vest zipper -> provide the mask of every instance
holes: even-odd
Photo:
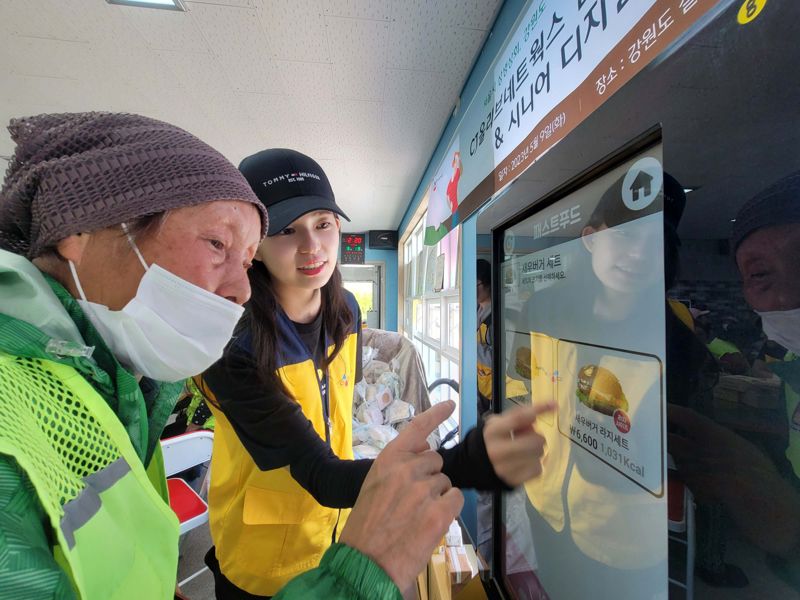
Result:
[[[328,380],[327,373],[322,373],[320,369],[316,370],[320,390],[323,418],[325,426],[325,440],[329,447],[331,443],[331,429],[330,408],[328,384]]]

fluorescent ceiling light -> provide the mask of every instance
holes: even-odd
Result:
[[[148,8],[155,8],[180,11],[185,11],[186,10],[182,0],[105,0],[110,4]]]

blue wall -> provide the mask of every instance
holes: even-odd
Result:
[[[462,325],[461,378],[460,398],[461,402],[461,431],[466,432],[477,423],[477,343],[475,343],[477,327],[477,307],[476,288],[477,284],[475,264],[476,262],[477,216],[473,216],[461,225],[462,245],[462,258],[464,267],[462,271],[461,305],[462,309],[461,320]],[[477,544],[477,498],[474,491],[464,492],[465,501],[461,517],[474,543]],[[474,377],[466,377],[467,372],[476,374]]]
[[[385,264],[385,294],[386,306],[384,307],[385,313],[385,323],[384,328],[393,331],[397,331],[398,311],[398,254],[397,250],[380,249],[372,249],[368,247],[365,250],[365,261],[383,261]]]

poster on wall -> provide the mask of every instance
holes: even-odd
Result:
[[[454,135],[454,139],[431,185],[441,195],[426,227],[426,244],[436,243],[446,232],[462,222],[491,197],[502,190],[620,89],[717,3],[713,0],[576,0],[568,2],[532,0],[469,106]],[[447,200],[447,185],[455,171],[454,152],[458,153],[458,168],[455,200]]]
[[[425,256],[425,275],[423,293],[431,293],[435,291],[436,271],[437,258],[438,254],[435,248],[424,248]]]
[[[453,216],[458,210],[458,190],[462,169],[458,140],[449,148],[445,159],[439,167],[428,190],[428,206],[426,219],[424,243],[428,245],[434,245],[447,235],[454,226]]]

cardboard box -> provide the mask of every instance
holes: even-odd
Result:
[[[453,600],[488,600],[485,590],[481,581],[480,577],[473,577],[470,581],[465,584],[460,590],[454,593]]]
[[[451,585],[456,585],[466,583],[473,575],[471,567],[467,557],[467,553],[464,546],[448,546],[446,549],[446,558]]]
[[[451,591],[451,586],[446,561],[445,555],[441,553],[434,553],[431,558],[428,567],[428,592],[429,600],[451,600],[452,596]]]
[[[456,548],[451,546],[441,553],[438,548],[432,556],[428,564],[427,575],[427,600],[488,600],[479,575],[478,577],[480,562],[473,547],[467,545]],[[451,562],[467,567],[461,572],[464,574],[459,583],[452,583],[454,574],[449,566]],[[450,555],[452,550],[456,550],[452,557]]]
[[[427,569],[418,575],[417,580],[417,589],[416,600],[429,600],[428,588],[427,573]]]
[[[474,547],[469,544],[465,546],[467,554],[467,557],[473,570],[473,572],[479,574],[484,571],[488,571],[488,565],[484,561],[477,553]]]

